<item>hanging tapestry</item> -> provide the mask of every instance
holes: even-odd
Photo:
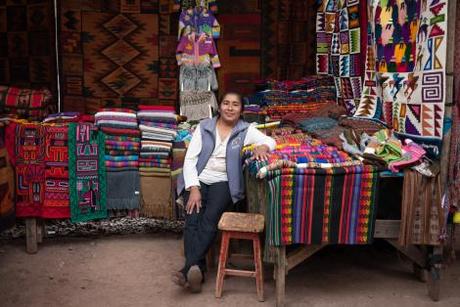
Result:
[[[55,75],[54,20],[54,16],[53,1],[45,0],[36,0],[32,1],[0,1],[0,84],[5,85],[19,85],[29,88],[46,88],[55,93],[56,91]]]
[[[354,116],[366,117],[381,120],[394,129],[401,137],[409,137],[422,144],[429,153],[435,156],[439,155],[443,131],[444,109],[446,94],[446,83],[445,68],[446,64],[447,0],[411,1],[388,2],[381,0],[372,0],[369,9],[368,44],[365,77],[363,93],[358,109]]]
[[[121,14],[117,15],[97,12],[83,12],[82,15],[84,68],[84,91],[86,97],[105,98],[131,97],[140,98],[158,97],[158,15],[152,14]]]
[[[95,219],[107,217],[106,202],[106,173],[104,161],[104,134],[98,132],[97,128],[93,124],[85,123],[75,124],[73,123],[69,125],[69,137],[68,141],[69,147],[69,182],[70,196],[71,218],[72,222],[80,222]]]
[[[399,239],[399,244],[403,246],[407,246],[411,244],[424,245],[437,245],[441,244],[441,236],[443,232],[444,220],[445,213],[442,207],[442,197],[441,178],[439,173],[431,177],[425,176],[414,170],[408,169],[404,171],[404,181],[402,194],[401,215],[401,225]]]
[[[272,177],[268,178],[267,185],[268,201],[270,205],[267,216],[267,243],[277,246],[295,244],[369,244],[372,240],[375,219],[377,182],[378,174],[375,168],[370,166],[355,166],[355,167],[320,169],[285,168],[274,172]]]
[[[349,114],[353,114],[355,112],[361,96],[363,71],[362,60],[361,26],[366,26],[361,24],[361,15],[365,14],[365,4],[360,7],[360,0],[346,0],[342,1],[330,0],[322,0],[318,9],[316,30],[317,34],[317,42],[316,69],[318,74],[328,74],[334,76],[336,86],[338,103],[346,107]]]
[[[45,183],[44,190],[45,188],[44,200],[42,210],[42,218],[70,218],[69,195],[68,143],[68,126],[64,125],[51,125],[49,126],[44,126],[45,132]]]
[[[13,170],[8,160],[8,156],[7,151],[5,147],[0,148],[0,232],[14,225],[15,212],[14,209],[14,175]],[[1,131],[4,132],[3,127],[0,126]],[[0,137],[4,138],[2,134]]]
[[[17,125],[15,134],[16,178],[16,217],[40,217],[44,198],[45,170],[44,160],[45,156],[44,137],[44,126],[37,124],[26,123]]]

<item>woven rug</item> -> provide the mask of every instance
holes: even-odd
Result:
[[[45,167],[45,189],[44,200],[42,210],[42,218],[70,218],[69,193],[68,145],[68,126],[62,125],[54,125],[52,126],[44,126],[45,134],[45,157],[44,161]]]
[[[16,125],[15,137],[16,181],[16,217],[40,217],[45,193],[45,166],[44,162],[45,156],[45,150],[44,141],[45,131],[43,126],[39,124],[20,124]]]
[[[140,98],[158,97],[158,15],[152,14],[112,14],[96,12],[82,12],[82,27],[85,38],[83,44],[83,54],[85,63],[84,78],[84,86],[87,96],[99,98],[116,98],[120,96]]]
[[[173,212],[173,208],[171,202],[171,184],[172,180],[170,175],[166,176],[157,176],[155,173],[149,176],[144,173],[140,178],[141,190],[141,213],[143,216],[159,218],[171,219],[174,217]]]
[[[8,160],[8,156],[7,151],[5,147],[0,148],[0,232],[4,230],[13,226],[15,221],[14,200],[14,173],[12,168]]]
[[[444,108],[446,97],[446,79],[445,70],[446,64],[447,0],[437,1],[401,1],[385,7],[377,0],[373,0],[369,8],[368,43],[366,69],[363,93],[360,104],[355,116],[371,118],[383,120],[401,136],[413,138],[427,149],[429,153],[435,156],[439,154],[443,132]]]
[[[80,222],[107,217],[106,202],[106,176],[104,160],[104,134],[98,132],[97,128],[92,124],[86,123],[72,124],[69,125],[69,137],[68,142],[69,146],[69,180],[70,196],[71,218],[72,222]]]
[[[140,185],[139,172],[137,168],[132,169],[115,171],[111,170],[106,172],[107,180],[107,209],[138,209],[140,202]],[[154,188],[155,191],[162,191]]]
[[[408,169],[404,171],[403,195],[401,209],[401,225],[399,238],[399,242],[403,247],[411,244],[430,245],[439,245],[443,227],[445,224],[444,219],[445,213],[442,208],[441,193],[441,181],[439,173],[436,177],[427,177],[414,170]]]
[[[336,84],[337,94],[337,100],[339,104],[345,106],[349,114],[353,114],[355,112],[361,96],[362,82],[361,78],[363,73],[362,68],[362,56],[361,29],[367,25],[361,25],[361,20],[360,15],[365,14],[364,6],[361,8],[359,0],[340,1],[330,0],[322,0],[318,9],[316,30],[317,38],[316,70],[318,74],[328,74],[334,76]]]
[[[281,175],[275,176],[267,180],[267,198],[270,205],[268,209],[266,239],[269,244],[277,246],[295,244],[321,244],[325,243],[334,244],[367,244],[371,242],[374,229],[376,206],[376,195],[378,174],[374,168],[369,166],[357,166],[357,167],[322,169],[285,169]]]

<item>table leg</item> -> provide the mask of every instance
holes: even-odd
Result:
[[[280,247],[276,247],[276,257],[275,270],[276,282],[275,280],[276,288],[276,307],[280,307],[284,306],[285,302],[285,289],[286,267],[286,249],[285,245]]]
[[[27,218],[26,221],[26,252],[30,254],[34,254],[37,253],[38,249],[37,240],[37,223],[36,218]]]

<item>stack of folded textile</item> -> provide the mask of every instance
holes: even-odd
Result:
[[[139,192],[140,188],[139,177],[139,165],[140,133],[138,126],[136,112],[128,109],[112,108],[106,108],[95,114],[96,125],[105,133],[105,163],[107,171],[107,210],[129,210],[130,215],[135,214],[139,206]]]
[[[142,214],[147,216],[156,217],[171,218],[173,214],[171,203],[171,180],[172,154],[173,142],[177,135],[177,124],[178,118],[173,107],[165,106],[146,106],[140,105],[137,115],[139,122],[139,128],[141,132],[141,144],[139,162],[139,168],[141,179],[142,207]]]

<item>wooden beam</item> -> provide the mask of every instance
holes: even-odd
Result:
[[[389,238],[387,239],[395,238],[399,238],[400,226],[401,223],[400,220],[376,220],[375,224],[374,237],[375,238]]]
[[[401,246],[396,239],[386,239],[387,243],[388,242],[399,251],[409,258],[411,260],[418,265],[423,268],[426,268],[427,264],[427,254],[413,245],[410,245],[406,247]]]
[[[256,272],[254,271],[239,270],[231,269],[225,269],[225,275],[237,276],[244,277],[248,277],[255,278],[256,276]]]
[[[455,43],[455,39],[459,39],[460,34],[455,32],[455,28],[456,18],[460,18],[460,16],[456,16],[456,5],[459,5],[456,0],[452,1],[448,1],[447,20],[447,41],[446,74],[452,74],[454,70]]]
[[[34,254],[37,253],[38,249],[37,238],[37,225],[36,218],[27,218],[26,221],[26,252],[30,254]]]
[[[287,272],[305,260],[310,257],[318,251],[322,249],[325,245],[303,245],[294,251],[288,254],[287,257]]]
[[[44,234],[44,220],[38,220],[37,223],[37,243],[39,243],[39,244],[43,242]]]
[[[286,267],[286,249],[285,245],[280,247],[276,247],[276,259],[275,270],[276,282],[275,280],[276,286],[276,307],[283,307],[285,304],[285,289]]]

